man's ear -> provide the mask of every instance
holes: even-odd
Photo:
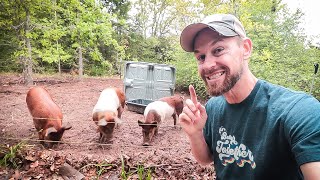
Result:
[[[242,55],[244,55],[244,59],[247,60],[250,58],[252,50],[252,41],[248,38],[244,38],[243,41],[244,54]]]

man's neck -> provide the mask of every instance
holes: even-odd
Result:
[[[233,104],[239,103],[241,102],[248,97],[254,88],[258,80],[250,71],[247,71],[247,73],[243,74],[241,78],[235,85],[231,90],[224,94],[223,95],[228,103]]]

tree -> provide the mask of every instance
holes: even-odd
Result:
[[[114,32],[112,25],[112,18],[117,19],[108,13],[103,11],[101,4],[96,1],[92,0],[88,0],[81,3],[80,1],[74,1],[70,4],[60,1],[60,6],[64,6],[64,13],[67,20],[66,26],[69,27],[70,33],[70,37],[71,47],[73,47],[77,55],[78,61],[80,79],[82,77],[83,71],[83,60],[88,58],[92,61],[111,63],[105,60],[100,49],[105,49],[100,46],[114,48],[114,50],[118,52],[119,56],[123,56],[123,47],[119,45],[117,41],[112,36]]]
[[[173,55],[177,45],[177,36],[182,23],[191,19],[196,16],[197,9],[199,4],[188,1],[177,0],[179,1],[167,0],[164,1],[156,0],[149,1],[145,0],[139,0],[134,3],[132,8],[134,11],[130,13],[133,14],[129,20],[126,31],[128,35],[127,39],[128,45],[126,52],[126,58],[130,60],[135,60],[162,63],[166,63],[173,60]]]
[[[252,57],[250,61],[250,65],[255,75],[259,78],[268,80],[274,83],[286,86],[294,89],[308,92],[312,76],[310,75],[313,70],[313,64],[315,60],[312,55],[312,53],[308,47],[306,37],[299,26],[303,13],[299,10],[294,13],[290,13],[286,7],[286,5],[281,4],[281,0],[250,0],[246,1],[236,0],[222,0],[208,1],[202,0],[203,8],[202,12],[205,14],[218,13],[229,13],[233,14],[239,18],[245,26],[248,36],[252,39],[254,44]]]
[[[109,14],[113,14],[117,15],[118,19],[128,19],[128,13],[130,6],[130,2],[127,0],[99,0],[102,2],[102,6],[106,7]]]
[[[15,0],[13,1],[5,0],[1,2],[1,7],[2,11],[0,13],[1,21],[1,25],[0,25],[2,32],[7,32],[9,33],[4,33],[5,39],[11,39],[11,42],[15,42],[18,47],[16,49],[13,53],[15,59],[19,59],[23,67],[24,80],[26,85],[30,85],[33,84],[32,75],[32,45],[31,34],[36,23],[37,17],[37,12],[44,10],[44,6],[41,5],[39,0]],[[46,4],[46,2],[42,2],[42,4]],[[15,33],[15,37],[11,36]]]

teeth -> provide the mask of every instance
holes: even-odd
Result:
[[[217,79],[218,78],[224,74],[224,71],[217,73],[207,78],[210,80],[213,79]]]

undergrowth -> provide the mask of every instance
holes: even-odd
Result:
[[[22,152],[25,147],[25,143],[23,142],[19,142],[18,144],[12,145],[0,145],[0,166],[5,167],[13,168],[15,169],[20,168],[23,163],[23,157]]]

